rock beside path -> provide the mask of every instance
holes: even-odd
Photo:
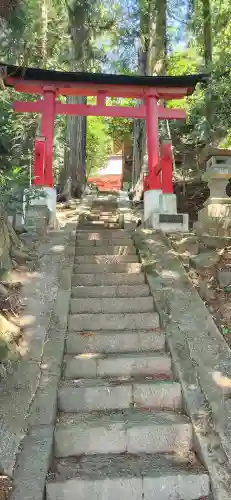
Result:
[[[231,246],[231,238],[227,237],[228,238],[218,236],[214,236],[207,234],[203,234],[199,236],[200,241],[204,244],[204,246],[210,249],[221,249],[228,246]]]
[[[209,251],[211,252],[206,252],[193,256],[190,257],[190,263],[195,269],[200,270],[209,268],[216,265],[219,261],[220,259],[220,255],[215,251]]]
[[[217,272],[217,279],[219,284],[221,288],[227,287],[227,286],[231,285],[231,269],[230,271],[222,270]]]
[[[195,236],[189,236],[183,238],[179,241],[176,244],[176,248],[178,253],[183,253],[187,252],[193,255],[197,255],[199,252],[199,242],[197,237]]]

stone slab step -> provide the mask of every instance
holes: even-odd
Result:
[[[95,211],[91,211],[91,212],[88,216],[90,221],[91,220],[97,220],[97,218],[102,219],[107,218],[111,218],[116,220],[117,219],[119,215],[115,212],[102,212],[99,210],[97,211],[93,210]]]
[[[70,311],[72,314],[79,313],[110,313],[139,312],[152,312],[154,309],[153,297],[136,297],[134,298],[72,298],[70,304]]]
[[[85,263],[94,264],[111,264],[132,263],[137,263],[139,262],[139,258],[137,254],[123,255],[109,255],[103,254],[105,255],[85,255],[81,256],[81,255],[75,257],[75,264],[87,264]]]
[[[171,378],[172,372],[171,358],[166,353],[132,353],[109,354],[91,353],[86,354],[66,355],[64,358],[64,369],[63,374],[65,378],[74,379],[80,377],[132,377],[143,376]]]
[[[74,267],[74,273],[77,274],[103,273],[125,273],[129,274],[134,273],[138,273],[142,271],[142,264],[140,263],[121,263],[103,264],[105,263],[99,264],[91,263],[85,264],[81,263],[83,264],[75,264]]]
[[[94,232],[94,229],[90,231],[86,230],[77,230],[76,235],[77,240],[81,240],[83,239],[88,241],[93,240],[99,240],[111,238],[117,240],[121,238],[129,238],[131,241],[131,237],[129,234],[126,230],[118,229],[114,230],[102,229],[95,231]]]
[[[63,381],[60,386],[58,393],[58,406],[60,411],[70,413],[103,410],[113,410],[126,409],[135,406],[139,408],[168,409],[173,410],[182,408],[182,402],[181,387],[179,383],[174,381],[156,381],[145,379],[135,380],[127,378],[128,379],[113,378],[109,380],[103,379],[82,379],[71,381]]]
[[[119,219],[119,216],[107,215],[97,214],[99,215],[94,214],[90,214],[87,216],[87,220],[90,221],[108,222],[111,223],[118,223]]]
[[[97,223],[83,221],[85,222],[79,222],[78,229],[88,230],[87,231],[101,230],[102,228],[106,230],[107,229],[119,229],[120,227],[121,226],[117,223],[111,223],[104,221],[97,221]]]
[[[128,243],[130,244],[126,245],[118,245],[118,240],[114,246],[111,242],[107,245],[93,246],[86,243],[85,247],[84,245],[78,246],[76,248],[76,256],[83,256],[88,255],[86,256],[95,255],[119,255],[123,256],[136,254],[136,249],[132,241]]]
[[[90,214],[86,217],[85,216],[84,223],[85,223],[91,227],[94,231],[94,226],[98,226],[100,229],[100,230],[104,228],[104,221],[99,219],[99,217],[96,219],[95,217],[91,217]],[[114,224],[117,221],[113,221]]]
[[[110,314],[105,314],[101,313],[96,315],[94,314],[77,314],[69,315],[68,320],[68,327],[69,331],[81,331],[104,330],[127,330],[154,329],[159,327],[159,314],[152,312],[142,313],[132,313]]]
[[[140,286],[132,285],[120,285],[116,286],[110,285],[106,286],[102,286],[78,286],[72,288],[72,297],[77,298],[92,298],[96,297],[107,298],[111,298],[115,297],[119,298],[146,297],[150,297],[150,291],[148,285],[138,285]]]
[[[195,500],[209,495],[210,489],[209,477],[197,461],[193,453],[185,454],[148,455],[103,455],[83,456],[77,459],[64,459],[56,460],[55,467],[57,471],[55,480],[46,484],[47,500],[119,500],[164,500]]]
[[[105,215],[92,215],[90,214],[88,219],[87,219],[89,222],[94,221],[96,221],[102,224],[102,223],[111,224],[118,224],[119,222],[119,216]],[[121,229],[121,228],[122,227],[118,228]]]
[[[131,239],[127,236],[122,237],[118,238],[111,238],[109,235],[107,238],[99,239],[86,239],[88,238],[80,239],[76,238],[76,245],[79,247],[83,246],[86,247],[86,246],[99,247],[101,248],[101,254],[102,252],[102,248],[109,246],[111,246],[114,244],[118,245],[118,243],[123,246],[132,245],[133,243]]]
[[[91,213],[87,215],[87,220],[107,220],[105,221],[109,220],[113,222],[116,222],[120,216],[109,212],[91,211]]]
[[[110,285],[115,285],[113,286],[122,285],[139,285],[139,284],[143,285],[145,282],[145,277],[144,273],[139,272],[137,273],[129,273],[131,274],[123,273],[106,273],[102,274],[98,273],[80,274],[72,274],[72,287],[79,286],[94,286],[101,285],[99,286]]]
[[[129,410],[116,412],[101,412],[78,414],[65,414],[59,420],[56,426],[54,439],[55,449],[55,458],[64,458],[83,454],[128,453],[133,453],[137,454],[142,453],[171,453],[178,449],[184,449],[184,452],[191,450],[192,446],[192,425],[187,417],[171,412],[150,412],[146,410],[140,410],[133,409]]]
[[[117,353],[122,352],[124,353],[138,351],[136,352],[158,351],[164,350],[165,346],[165,336],[163,332],[159,331],[142,330],[138,331],[131,330],[127,331],[96,331],[95,330],[88,332],[69,332],[66,339],[66,353],[69,354],[94,353]]]

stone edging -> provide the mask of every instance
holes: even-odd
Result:
[[[53,444],[53,436],[57,410],[57,391],[61,373],[64,350],[71,291],[71,278],[74,264],[76,223],[67,223],[62,235],[56,231],[55,235],[59,239],[52,243],[58,246],[64,242],[65,248],[58,267],[58,277],[56,294],[52,311],[48,320],[45,325],[46,333],[41,363],[41,370],[39,382],[28,412],[28,417],[25,423],[26,431],[20,447],[13,474],[13,492],[10,500],[43,500],[46,476],[51,464]],[[81,206],[82,212],[90,208],[93,201],[92,196],[82,199]]]
[[[157,310],[160,315],[161,325],[166,333],[167,343],[172,356],[173,367],[182,387],[185,409],[191,419],[194,428],[195,448],[200,458],[210,475],[213,500],[229,500],[231,495],[230,478],[231,474],[231,352],[216,326],[209,312],[197,292],[193,287],[179,259],[175,256],[166,239],[161,233],[154,233],[150,230],[139,230],[134,233],[134,239],[140,255]]]

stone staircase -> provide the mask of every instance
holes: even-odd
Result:
[[[193,428],[184,410],[180,384],[174,377],[170,355],[166,348],[164,332],[159,328],[159,321],[132,238],[128,232],[112,227],[117,223],[115,203],[104,203],[99,199],[93,206],[90,217],[78,227],[76,239],[76,252],[72,283],[72,293],[62,377],[58,395],[58,413],[54,439],[54,461],[46,485],[46,500],[128,500],[195,500],[208,498],[210,489],[208,476],[193,451]],[[110,229],[105,229],[105,222],[110,224]]]

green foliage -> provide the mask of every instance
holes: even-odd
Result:
[[[105,121],[104,117],[88,117],[87,122],[87,176],[91,175],[97,171],[98,169],[102,167],[105,161],[110,153],[112,145],[111,137],[108,132]]]
[[[23,115],[14,113],[12,106],[12,102],[18,98],[17,92],[8,89],[0,93],[0,134],[1,140],[7,150],[7,154],[0,156],[1,160],[0,168],[1,184],[3,183],[3,177],[9,172],[16,172],[17,170],[24,171],[24,175],[29,179],[29,167],[31,160],[31,154],[33,146],[33,140],[37,124],[35,116],[28,114],[23,114]],[[25,173],[27,169],[27,174]]]
[[[226,0],[222,3],[217,0],[210,0],[211,19],[212,31],[212,54],[213,60],[208,69],[211,73],[211,77],[207,88],[198,89],[194,94],[187,102],[187,109],[189,114],[189,118],[187,126],[189,139],[195,144],[200,143],[204,144],[209,141],[222,146],[230,144],[229,134],[229,130],[231,126],[230,113],[230,92],[231,78],[230,74],[231,60],[230,52],[229,48],[231,40],[231,23],[229,14],[230,10],[229,2]],[[186,50],[187,56],[193,53],[197,56],[191,59],[191,64],[188,69],[194,72],[203,71],[205,63],[202,58],[204,50],[205,42],[203,28],[204,24],[202,7],[204,2],[196,2],[192,14],[192,22],[189,23],[189,29],[193,35],[189,46]],[[186,61],[185,54],[182,54],[181,60]],[[210,117],[208,122],[207,114],[209,108]]]
[[[10,63],[61,70],[79,69],[123,73],[137,72],[138,65],[138,53],[140,48],[145,49],[149,39],[150,19],[153,20],[153,0],[97,0],[93,2],[89,0],[26,0],[17,3],[17,8],[12,11],[9,18],[0,22],[0,59]],[[199,86],[191,97],[168,103],[169,107],[185,107],[188,117],[187,122],[169,122],[176,147],[190,145],[196,148],[212,140],[223,147],[229,147],[231,143],[231,108],[230,99],[231,77],[230,73],[231,63],[230,45],[231,39],[230,0],[210,0],[212,28],[212,63],[208,69],[211,73],[211,78],[206,89]],[[11,106],[14,100],[31,100],[33,96],[17,93],[11,89],[5,89],[0,95],[0,140],[9,153],[0,157],[0,186],[11,189],[11,183],[29,184],[34,139],[39,125],[39,116],[31,114],[15,114]],[[195,73],[205,71],[204,50],[205,40],[203,10],[203,1],[168,0],[166,7],[167,11],[167,22],[168,56],[167,66],[169,75],[177,75]],[[87,173],[95,171],[101,167],[111,150],[113,141],[120,141],[127,136],[132,134],[132,119],[89,117],[87,121]],[[66,144],[66,121],[64,116],[56,117],[54,148],[54,171],[57,181],[64,162],[64,151]],[[110,105],[137,105],[132,99],[111,99]],[[154,44],[158,41],[155,37],[155,27],[152,24]]]
[[[107,118],[108,132],[114,141],[115,142],[120,142],[128,136],[130,136],[132,132],[132,127],[133,123],[131,119],[127,118],[114,117],[112,118]],[[109,105],[114,106],[135,106],[136,104],[135,100],[130,98],[119,99],[117,98],[109,98]]]

